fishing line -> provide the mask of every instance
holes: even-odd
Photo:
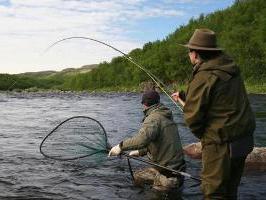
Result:
[[[10,76],[12,75],[8,76],[10,75],[7,75],[7,79],[10,79],[11,81],[11,83],[6,90],[6,96],[8,99],[9,95],[9,91],[11,91],[13,86],[17,84],[17,80],[15,80],[15,79]]]
[[[65,120],[57,125],[52,131],[45,136],[41,143],[39,148],[41,154],[48,158],[56,160],[63,161],[76,160],[84,158],[88,158],[93,161],[106,156],[109,151],[111,147],[108,141],[106,132],[104,128],[100,122],[90,117],[82,116],[75,116]],[[170,171],[174,174],[180,175],[198,181],[202,181],[198,178],[194,177],[187,173],[180,171],[174,170],[170,168],[160,165],[151,161],[129,155],[123,152],[122,155],[128,158],[136,160],[156,167]]]
[[[76,39],[81,39],[90,40],[104,45],[122,54],[123,57],[136,66],[147,74],[152,80],[165,94],[174,104],[182,113],[183,111],[182,105],[178,105],[166,90],[165,88],[166,88],[165,84],[163,84],[163,82],[143,66],[136,62],[134,59],[123,52],[115,47],[109,44],[93,38],[87,37],[67,37],[69,38],[64,38],[55,42],[48,47],[44,52],[44,53],[59,43],[60,43],[67,40]]]
[[[8,88],[7,91],[8,91],[18,82],[16,80],[12,79],[10,79],[14,81],[13,82]]]
[[[123,57],[141,70],[145,72],[152,80],[166,95],[174,104],[183,114],[183,108],[181,104],[179,106],[169,94],[169,92],[167,92],[165,88],[166,88],[165,84],[157,77],[143,66],[135,61],[134,59],[123,52],[115,47],[109,44],[99,40],[93,38],[87,37],[67,37],[69,38],[64,38],[55,42],[48,47],[44,52],[45,53],[51,49],[53,47],[62,42],[67,40],[78,39],[83,39],[93,41],[99,43],[112,49],[120,53]],[[85,154],[84,157],[86,157]],[[133,159],[135,159],[134,157]],[[189,177],[188,175],[187,177]]]

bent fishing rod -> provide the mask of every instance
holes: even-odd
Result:
[[[169,95],[165,88],[166,87],[160,79],[158,78],[143,66],[136,62],[133,58],[129,56],[125,53],[113,46],[109,44],[99,40],[93,38],[87,37],[68,37],[57,41],[50,45],[44,52],[46,52],[53,47],[58,44],[64,41],[68,40],[77,39],[81,39],[93,41],[99,43],[108,47],[120,53],[126,59],[134,65],[136,66],[147,74],[152,80],[165,94],[165,95],[175,104],[176,108],[177,106],[182,113],[183,111],[182,105],[178,105],[176,101]]]

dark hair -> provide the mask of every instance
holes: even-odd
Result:
[[[144,94],[143,92],[142,99],[141,103],[147,106],[152,106],[152,105],[160,103],[160,97],[159,93],[154,90],[148,90],[150,91],[146,91]]]
[[[200,58],[203,60],[209,60],[218,56],[222,54],[222,51],[220,50],[211,50],[213,51],[205,50],[201,50],[189,49],[190,52],[194,51],[199,54]]]

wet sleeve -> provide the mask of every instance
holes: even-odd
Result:
[[[203,75],[199,75],[193,79],[189,85],[186,95],[186,102],[184,108],[184,115],[185,121],[188,126],[192,132],[196,137],[200,139],[202,136],[205,130],[206,115],[208,106],[210,101],[210,88],[211,84],[207,78],[203,76],[204,74]]]
[[[158,121],[151,118],[146,118],[139,131],[136,135],[123,141],[121,147],[123,151],[130,150],[136,150],[145,149],[150,143],[151,142],[156,139],[159,133],[159,125]]]

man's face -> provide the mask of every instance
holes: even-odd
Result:
[[[193,65],[195,65],[197,61],[197,53],[195,51],[191,51],[191,49],[188,54],[189,55],[190,61],[192,64]]]

